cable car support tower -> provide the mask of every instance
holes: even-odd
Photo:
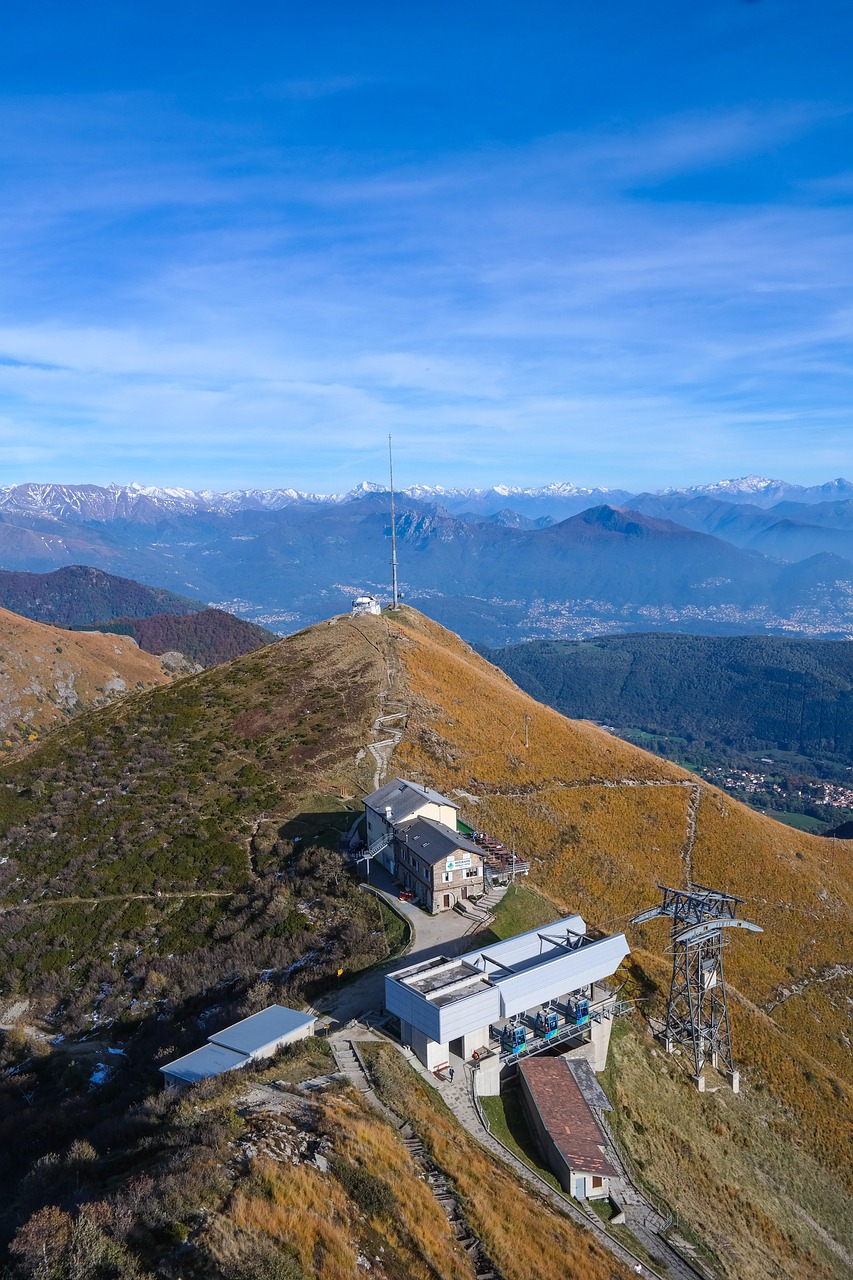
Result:
[[[674,956],[664,1039],[666,1051],[671,1054],[677,1045],[683,1045],[693,1054],[694,1078],[700,1091],[704,1091],[703,1066],[710,1060],[712,1066],[728,1075],[734,1093],[739,1092],[739,1072],[734,1069],[722,953],[729,940],[725,931],[735,928],[762,933],[760,926],[737,917],[737,910],[744,900],[731,894],[691,883],[684,890],[660,886],[663,897],[660,903],[634,916],[631,923],[642,924],[661,916],[670,918]]]

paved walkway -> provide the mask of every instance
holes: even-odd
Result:
[[[367,971],[362,975],[318,999],[313,1011],[320,1017],[329,1016],[340,1026],[371,1011],[377,1012],[384,1007],[384,977],[390,971],[440,955],[454,956],[470,949],[473,935],[487,927],[491,917],[489,909],[499,901],[505,890],[494,890],[481,901],[486,907],[475,907],[463,914],[452,909],[432,916],[414,904],[399,901],[399,889],[388,872],[374,860],[370,872],[370,877],[363,887],[380,895],[410,924],[414,941],[409,953],[404,957],[398,956]]]
[[[694,1267],[659,1234],[667,1226],[660,1214],[633,1185],[608,1134],[610,1153],[623,1173],[626,1224],[651,1257],[660,1259],[666,1270],[662,1274],[649,1267],[607,1233],[597,1215],[553,1188],[486,1129],[474,1100],[470,1068],[452,1053],[449,1063],[455,1073],[452,1084],[446,1072],[438,1076],[424,1067],[410,1049],[397,1046],[416,1071],[437,1091],[466,1131],[514,1171],[522,1180],[556,1208],[596,1234],[600,1242],[636,1273],[676,1280],[694,1280],[709,1273]],[[377,1097],[358,1057],[358,1041],[376,1038],[367,1025],[368,1014],[377,1015],[384,1006],[384,974],[404,964],[440,954],[457,955],[470,948],[472,934],[485,927],[489,918],[488,906],[499,900],[502,891],[494,891],[476,919],[451,910],[432,917],[411,903],[399,902],[397,887],[385,869],[373,863],[370,888],[384,897],[412,926],[414,943],[405,961],[400,956],[373,969],[344,988],[318,1002],[318,1012],[332,1015],[337,1026],[329,1041],[339,1069],[378,1109],[393,1118]]]

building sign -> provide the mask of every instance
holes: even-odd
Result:
[[[471,867],[471,855],[468,851],[455,857],[448,857],[446,864],[446,871],[452,871],[458,869],[467,869]]]

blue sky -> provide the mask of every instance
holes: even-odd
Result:
[[[383,476],[385,437],[393,432],[400,483],[543,483],[561,479],[639,489],[758,472],[811,483],[853,471],[853,8],[844,0],[705,0],[705,4],[661,3],[344,3],[82,2],[6,12],[0,69],[0,480],[126,481],[220,487],[289,485],[326,492]]]

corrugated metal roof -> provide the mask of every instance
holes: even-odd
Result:
[[[566,949],[561,944],[584,935],[587,928],[582,917],[576,914],[557,921],[492,944],[478,951],[465,954],[464,959],[483,967],[485,963],[484,956],[497,964],[514,970],[524,966],[527,961],[551,958],[562,953]]]
[[[551,1139],[571,1169],[577,1172],[609,1177],[618,1175],[604,1153],[604,1135],[593,1112],[586,1101],[564,1058],[535,1057],[519,1063],[519,1068],[534,1104]]]
[[[190,1084],[246,1065],[249,1060],[246,1055],[212,1043],[208,1044],[160,1068],[164,1074],[176,1077]]]
[[[482,861],[482,852],[475,844],[456,831],[433,819],[422,817],[417,817],[399,826],[396,832],[397,838],[429,865],[433,865],[460,850],[476,855],[478,867]]]
[[[427,802],[450,807],[457,811],[459,806],[454,802],[433,790],[403,779],[395,778],[364,798],[363,804],[384,817],[387,808],[391,808],[391,821],[396,824],[414,815]]]
[[[221,1045],[236,1052],[250,1055],[267,1048],[282,1038],[315,1022],[316,1017],[279,1005],[271,1005],[265,1009],[215,1033],[208,1038],[212,1044]]]
[[[565,1057],[564,1061],[575,1080],[583,1096],[589,1105],[601,1111],[612,1111],[612,1105],[597,1079],[590,1062],[582,1058],[573,1058]]]

